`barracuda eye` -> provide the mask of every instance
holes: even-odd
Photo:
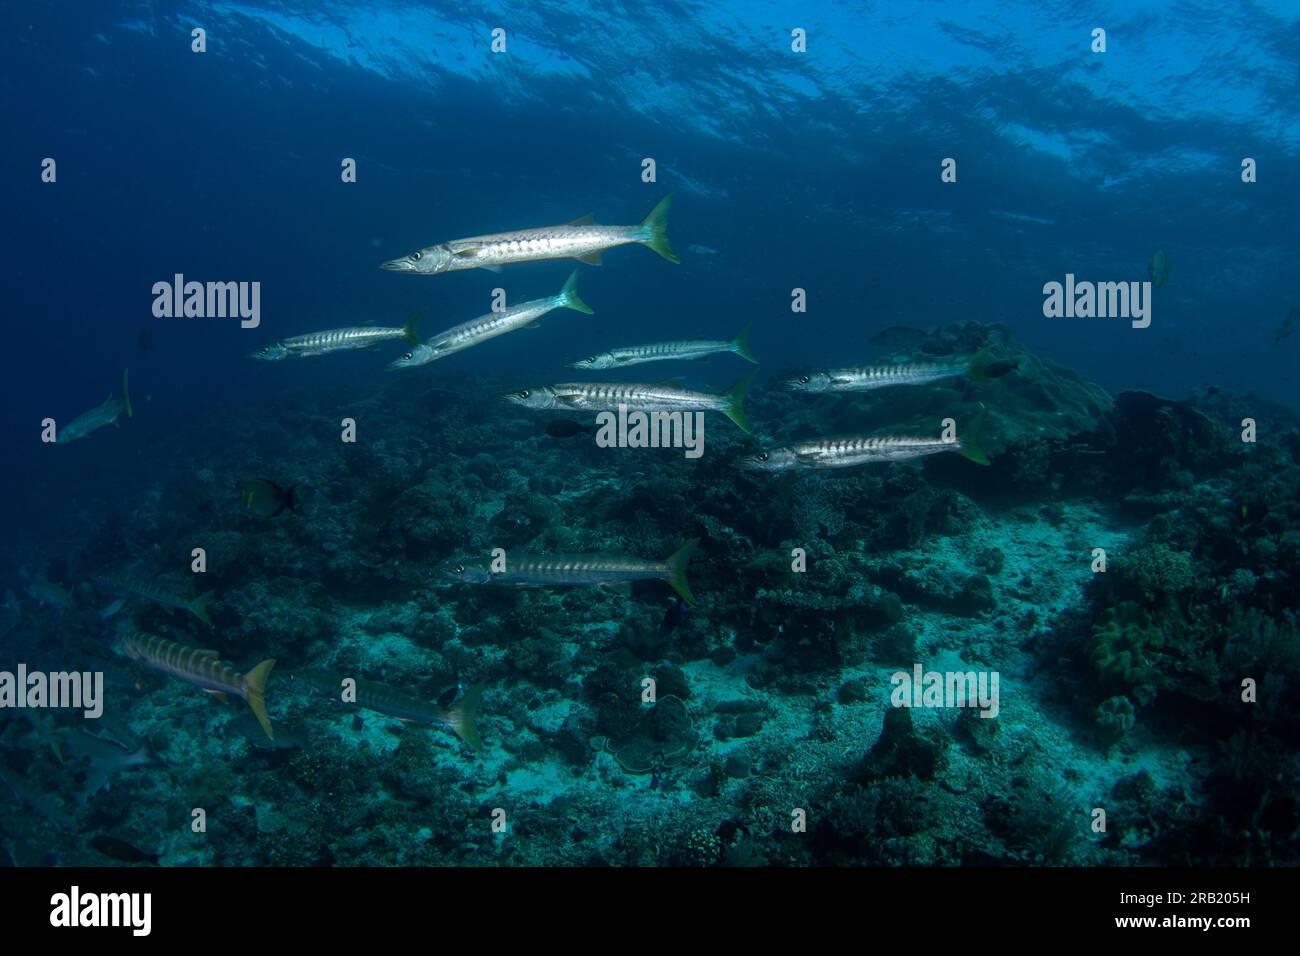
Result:
[[[810,377],[806,375],[800,376],[799,382],[802,384],[808,384],[810,381]]]
[[[455,569],[455,573],[460,574],[464,573],[465,569],[463,565],[457,565]]]
[[[412,261],[419,261],[422,257],[422,252],[418,251],[409,256]]]
[[[414,357],[412,352],[408,352],[403,355],[404,360],[410,360]]]
[[[525,389],[518,393],[519,397],[523,399],[528,399],[531,394],[530,390]]]
[[[769,457],[769,453],[765,452],[761,452],[756,456],[758,461],[763,462],[767,461]]]
[[[266,355],[264,354],[269,354],[270,350],[270,347],[265,347],[261,350],[261,354]]]

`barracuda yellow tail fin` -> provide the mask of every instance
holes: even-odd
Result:
[[[722,394],[725,400],[725,404],[720,410],[729,418],[743,431],[748,433],[752,430],[744,410],[743,403],[750,384],[758,370],[753,369]]]
[[[686,576],[686,569],[692,555],[699,543],[700,538],[692,538],[674,553],[665,559],[669,572],[668,582],[688,605],[694,605],[695,601],[691,592]]]
[[[757,365],[758,361],[749,348],[748,337],[752,324],[748,324],[733,338],[732,343],[733,350],[736,354]]]
[[[990,462],[982,447],[984,427],[987,421],[987,411],[980,413],[973,418],[964,434],[959,437],[960,455],[977,464],[988,466]]]
[[[560,304],[564,307],[588,314],[595,314],[593,310],[580,298],[577,292],[577,282],[580,270],[575,269],[569,276],[558,297]]]
[[[246,674],[243,678],[244,682],[245,698],[259,723],[269,739],[274,740],[272,728],[266,710],[264,700],[265,685],[268,676],[276,663],[276,659],[268,659],[262,661]]]
[[[468,690],[447,713],[448,724],[462,741],[475,750],[482,750],[483,744],[474,717],[481,703],[483,689],[482,685],[476,685]]]
[[[403,329],[403,339],[409,343],[414,344],[419,344],[421,340],[418,331],[418,323],[423,313],[423,310],[418,310],[410,315],[404,324]]]
[[[208,613],[208,608],[213,598],[213,592],[209,591],[196,597],[191,601],[189,610],[205,625],[210,628],[213,626]]]
[[[642,241],[662,257],[675,264],[681,262],[670,243],[667,231],[667,212],[674,196],[670,194],[659,202],[640,224],[646,234]]]

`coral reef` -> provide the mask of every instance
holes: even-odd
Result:
[[[36,560],[29,542],[10,545],[0,563],[21,585],[21,616],[8,635],[32,666],[104,669],[115,721],[154,746],[166,764],[117,771],[109,789],[76,802],[84,767],[69,772],[52,754],[75,726],[0,720],[0,775],[23,781],[12,800],[0,788],[0,839],[15,859],[105,864],[78,834],[109,829],[172,864],[643,865],[1297,863],[1300,683],[1300,426],[1277,411],[1269,444],[1235,443],[1242,402],[1221,392],[1180,403],[1135,392],[1111,398],[1076,374],[1032,355],[999,327],[963,322],[929,335],[918,355],[969,355],[985,347],[1018,366],[1003,378],[808,400],[773,388],[755,392],[750,415],[776,439],[877,427],[932,432],[944,416],[978,427],[994,464],[983,470],[952,456],[828,475],[757,476],[732,467],[752,440],[720,428],[700,461],[654,452],[599,455],[587,440],[551,438],[522,410],[484,400],[509,383],[448,377],[420,404],[389,381],[360,404],[345,385],[289,403],[271,420],[252,407],[195,423],[195,435],[158,437],[149,459],[168,463],[149,483],[106,468],[99,494],[72,501],[49,538],[70,543]],[[698,603],[688,608],[659,580],[618,588],[514,590],[460,585],[438,573],[442,563],[467,552],[613,552],[660,560],[693,536],[702,539],[688,574]],[[112,655],[110,634],[146,630],[219,653],[238,668],[277,658],[266,696],[277,738],[268,742],[247,713]],[[477,720],[486,748],[474,753],[445,728],[335,707],[302,692],[291,674],[312,667],[384,683],[435,706],[471,684],[487,688]],[[890,707],[890,675],[919,661],[947,672],[1000,671],[1004,698],[1000,715]],[[214,594],[211,632],[191,617],[138,601],[109,616],[93,576],[122,567],[185,581],[192,547],[208,556],[197,590]],[[303,514],[260,520],[238,507],[237,485],[252,474],[303,484]],[[340,407],[367,421],[368,446],[339,448],[335,420]],[[1115,825],[1104,836],[1090,833],[1086,814],[1100,803]],[[193,806],[208,811],[205,837],[181,825]],[[1091,569],[1094,548],[1107,551],[1106,570]]]

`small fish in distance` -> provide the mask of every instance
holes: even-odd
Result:
[[[587,370],[601,370],[657,361],[671,360],[700,361],[713,354],[722,353],[733,353],[753,363],[759,364],[747,345],[750,326],[746,325],[732,340],[682,340],[616,348],[570,363],[568,367]]]
[[[290,358],[313,357],[343,351],[372,348],[384,342],[400,339],[415,344],[420,342],[417,326],[420,312],[412,314],[403,327],[380,327],[364,325],[303,334],[285,339],[248,354],[250,358],[265,361],[278,361]]]
[[[442,575],[449,580],[472,584],[523,587],[572,586],[613,586],[644,580],[665,580],[689,604],[695,603],[686,578],[686,568],[698,543],[698,539],[691,539],[666,559],[656,561],[621,555],[589,554],[567,555],[506,555],[504,570],[493,571],[493,559],[476,560],[468,558],[454,559],[443,566]]]
[[[809,372],[786,380],[782,384],[787,390],[812,394],[832,392],[857,392],[904,385],[916,386],[929,384],[950,378],[966,375],[978,381],[988,378],[985,368],[987,350],[983,350],[970,359],[929,362],[910,362]]]
[[[796,470],[817,470],[854,467],[871,463],[901,461],[946,452],[957,452],[973,462],[984,465],[989,463],[978,443],[971,438],[948,441],[943,439],[903,436],[820,439],[762,451],[740,459],[737,465],[746,470],[776,472]]]
[[[207,610],[213,596],[212,591],[196,596],[179,593],[177,589],[169,586],[155,577],[148,577],[137,572],[127,572],[98,575],[93,579],[95,584],[109,593],[129,598],[141,598],[152,602],[168,610],[183,610],[195,616],[207,627],[213,626]]]
[[[111,393],[103,403],[77,417],[56,432],[56,444],[65,444],[86,437],[93,432],[110,424],[117,426],[119,417],[124,411],[128,418],[134,416],[128,389],[128,370],[124,370],[122,378],[122,393],[120,397],[114,397]]]

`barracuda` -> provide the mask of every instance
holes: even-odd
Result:
[[[56,432],[56,444],[66,444],[72,441],[86,437],[93,432],[110,424],[117,426],[119,417],[123,411],[130,417],[134,417],[128,390],[128,370],[124,370],[122,380],[122,395],[117,398],[111,395],[101,405],[82,414]]]
[[[319,671],[295,671],[291,676],[291,680],[305,684],[313,695],[337,703],[374,711],[402,720],[449,728],[472,749],[480,750],[484,747],[474,719],[482,698],[482,685],[477,685],[470,688],[448,709],[418,699],[385,685],[354,678],[355,698],[345,699],[343,675],[334,675]]]
[[[748,470],[763,471],[784,471],[800,469],[830,469],[854,467],[871,463],[901,461],[946,452],[958,452],[969,460],[986,466],[989,462],[976,440],[968,438],[949,441],[943,439],[903,436],[857,437],[820,439],[763,451],[738,460],[739,466]]]
[[[264,703],[265,681],[277,661],[265,659],[245,674],[241,674],[218,658],[216,651],[198,649],[178,644],[156,635],[140,633],[126,636],[119,645],[124,656],[217,695],[232,695],[245,700],[269,739],[274,737]]]
[[[429,246],[403,257],[385,262],[379,267],[383,270],[416,274],[436,274],[450,271],[478,268],[497,270],[503,265],[552,259],[575,258],[592,265],[599,265],[604,250],[631,243],[645,244],[673,264],[680,261],[673,250],[667,234],[667,212],[672,199],[671,195],[662,200],[640,224],[633,226],[608,226],[595,224],[593,217],[587,216],[567,224],[466,238]]]
[[[807,373],[784,381],[781,385],[788,390],[807,393],[855,392],[902,385],[923,385],[949,378],[965,375],[977,380],[985,380],[986,376],[984,372],[987,350],[982,350],[972,358],[960,361],[903,363],[864,367],[834,369]]]
[[[108,592],[129,597],[146,599],[168,610],[183,610],[192,614],[208,627],[213,626],[208,614],[208,608],[214,593],[209,592],[193,597],[182,596],[150,579],[135,574],[127,573],[116,575],[101,575],[94,578],[94,582]]]
[[[455,559],[442,567],[442,575],[451,580],[473,584],[488,584],[519,587],[572,586],[613,586],[644,580],[665,580],[689,604],[695,604],[686,577],[686,567],[700,539],[690,539],[679,549],[661,562],[627,556],[598,554],[538,556],[534,555],[504,556],[504,569],[493,571],[493,561],[476,562],[471,559]]]
[[[616,411],[623,405],[628,411],[718,411],[725,415],[744,431],[749,432],[750,426],[743,408],[745,395],[757,370],[752,370],[723,393],[711,393],[686,390],[669,384],[603,383],[571,383],[543,386],[501,395],[502,399],[533,409],[576,411]]]
[[[757,360],[749,349],[748,342],[749,325],[731,340],[684,340],[615,348],[569,364],[570,368],[599,370],[665,360],[702,360],[710,355],[720,353],[734,353],[755,364]]]
[[[578,270],[573,270],[559,294],[522,303],[499,312],[491,312],[438,333],[390,364],[388,368],[393,370],[424,365],[472,347],[495,337],[518,329],[535,327],[540,319],[550,312],[562,307],[587,314],[595,314],[577,295]]]
[[[403,327],[357,326],[304,334],[285,339],[249,354],[251,358],[266,361],[277,361],[293,357],[310,357],[329,354],[341,351],[372,348],[384,342],[399,339],[414,343],[420,342],[417,328],[420,312],[410,317]]]

